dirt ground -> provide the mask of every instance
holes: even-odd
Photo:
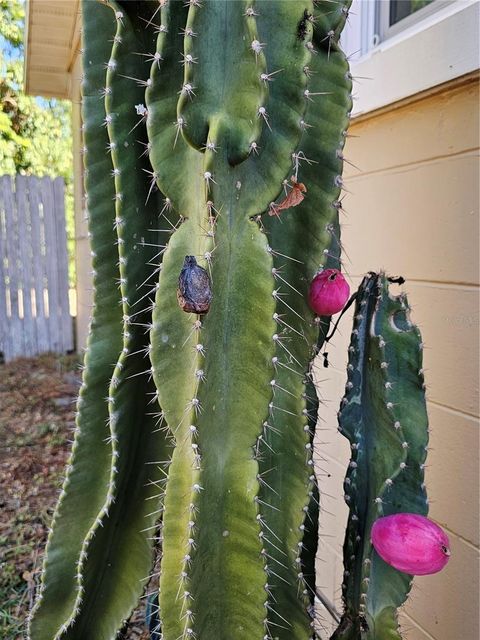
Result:
[[[25,620],[32,605],[39,580],[48,529],[63,478],[63,470],[71,446],[70,441],[74,424],[75,399],[80,382],[78,359],[74,356],[58,357],[47,355],[32,359],[19,359],[7,364],[0,364],[0,637],[4,640],[20,640],[25,635]],[[126,640],[147,640],[149,636],[144,624],[144,606],[135,611],[120,637]]]

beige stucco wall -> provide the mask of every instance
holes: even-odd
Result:
[[[408,279],[404,289],[413,308],[413,319],[421,328],[425,344],[424,361],[428,391],[431,443],[426,477],[432,517],[445,527],[451,540],[452,558],[445,571],[434,576],[417,578],[402,618],[406,640],[476,640],[480,637],[478,603],[479,571],[479,498],[478,341],[479,319],[479,239],[478,86],[470,82],[353,123],[345,154],[358,169],[347,166],[345,181],[349,192],[344,202],[347,212],[343,217],[344,268],[355,287],[364,271],[382,268]],[[321,517],[321,551],[318,565],[319,581],[325,594],[340,607],[340,586],[342,577],[341,548],[347,512],[342,497],[342,483],[350,452],[346,440],[336,432],[336,413],[344,388],[350,320],[344,320],[333,347],[328,349],[332,367],[322,372],[321,392],[324,399],[322,428],[317,449],[322,476],[322,505],[326,508]]]

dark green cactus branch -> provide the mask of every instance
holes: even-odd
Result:
[[[352,456],[345,482],[345,496],[350,512],[344,549],[345,573],[343,588],[345,612],[341,625],[333,637],[337,640],[363,638],[370,640],[399,639],[396,609],[405,601],[411,586],[411,577],[387,565],[374,551],[370,541],[371,526],[378,517],[399,512],[427,514],[428,506],[424,485],[424,466],[428,436],[428,428],[422,368],[422,344],[419,330],[410,322],[408,303],[404,294],[394,298],[389,292],[389,284],[385,275],[372,273],[363,280],[357,295],[354,326],[349,352],[348,379],[339,414],[339,429],[351,442]]]

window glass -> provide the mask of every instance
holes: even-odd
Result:
[[[413,13],[435,1],[433,0],[390,0],[389,27],[397,23]]]

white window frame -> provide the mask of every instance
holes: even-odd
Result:
[[[479,40],[480,0],[457,0],[451,1],[437,0],[400,21],[381,36],[379,29],[382,8],[379,4],[389,0],[354,0],[348,22],[342,36],[342,45],[350,59],[352,76],[359,79],[354,86],[354,105],[352,116],[357,117],[398,102],[414,95],[478,70],[480,66],[478,44]]]
[[[378,33],[380,41],[384,41],[416,23],[425,19],[430,15],[454,2],[456,0],[435,0],[424,7],[410,14],[390,27],[391,0],[383,0],[378,2],[379,8],[377,12],[377,20],[376,30]]]

